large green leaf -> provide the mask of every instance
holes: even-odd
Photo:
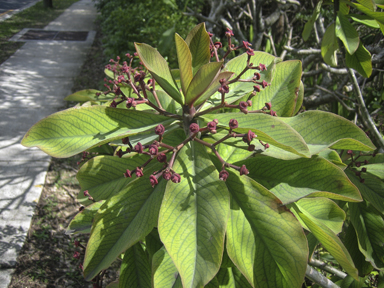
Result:
[[[189,33],[185,40],[185,41],[189,47],[192,57],[192,64],[193,74],[195,75],[200,68],[201,67],[209,62],[211,57],[210,46],[210,38],[207,32],[205,27],[205,23],[203,22],[192,29]]]
[[[135,43],[136,50],[139,56],[145,67],[149,70],[151,74],[159,85],[176,101],[181,104],[183,104],[183,99],[180,93],[176,83],[172,76],[170,69],[166,61],[160,54],[156,49],[146,44],[140,43]]]
[[[128,158],[121,158],[114,156],[98,156],[91,159],[82,166],[76,176],[80,184],[82,190],[88,190],[89,194],[93,197],[95,201],[105,200],[122,190],[125,187],[132,181],[132,178],[125,178],[124,175],[127,169],[132,170],[143,164],[149,156],[138,155]],[[79,201],[86,204],[91,203],[83,193],[79,193],[78,196]]]
[[[259,81],[266,80],[269,84],[272,80],[275,72],[276,63],[280,62],[281,59],[267,53],[263,52],[254,52],[255,55],[251,57],[250,62],[256,66],[260,64],[264,64],[268,70],[261,71],[260,74],[261,77]],[[230,104],[238,100],[247,94],[253,91],[253,87],[255,84],[251,82],[236,82],[230,85],[229,93],[226,96],[226,102]],[[245,53],[230,60],[226,65],[223,70],[224,71],[233,72],[235,78],[243,71],[247,64],[248,55]],[[244,80],[251,80],[254,76],[255,70],[250,69],[244,73],[240,78]],[[259,102],[263,101],[262,106],[256,109],[262,108],[265,102],[270,102],[264,100],[264,98],[259,101],[258,98],[262,95],[261,92],[252,100]],[[214,103],[217,104],[222,100],[219,92],[215,96]],[[267,87],[266,90],[271,88]],[[260,87],[262,90],[264,89]],[[253,106],[257,106],[256,104]]]
[[[306,225],[327,251],[331,254],[347,273],[355,279],[358,280],[358,272],[354,265],[353,261],[348,251],[340,240],[334,232],[325,225],[320,222],[314,222],[297,208],[296,212]]]
[[[175,34],[176,49],[178,58],[179,69],[180,73],[181,83],[182,90],[185,96],[187,94],[187,90],[191,82],[193,77],[192,64],[192,57],[191,53],[187,44],[182,38],[182,37],[177,34]]]
[[[316,110],[318,111],[309,111],[300,114],[294,117],[284,118],[280,118],[280,120],[288,124],[300,134],[304,139],[311,151],[311,154],[317,154],[326,148],[341,149],[347,149],[363,151],[371,151],[375,149],[375,147],[363,131],[351,122],[344,118],[335,114]]]
[[[378,22],[374,19],[372,19],[372,17],[365,15],[355,14],[351,14],[347,16],[352,19],[354,21],[365,25],[371,28],[375,28],[376,29],[380,28],[380,26]]]
[[[303,198],[296,202],[297,207],[299,207],[300,211],[304,214],[315,223],[320,222],[325,225],[336,234],[339,234],[342,230],[343,223],[346,217],[345,213],[336,203],[331,200],[327,198],[317,197],[319,198]],[[295,213],[294,208],[291,212]],[[306,225],[302,227],[307,228]]]
[[[358,9],[367,15],[378,21],[379,24],[383,24],[384,26],[384,13],[380,12],[375,12],[364,6],[363,5],[351,2],[350,1],[350,5]]]
[[[339,49],[338,44],[337,38],[335,32],[335,23],[331,23],[326,30],[322,39],[321,46],[321,53],[325,63],[331,66],[336,67],[338,62],[337,59],[337,50]]]
[[[223,114],[208,114],[201,117],[206,121],[212,121],[215,117],[219,122],[218,126],[223,126],[229,129],[229,122],[232,118],[237,120],[240,128],[233,130],[238,133],[246,133],[250,130],[256,133],[257,137],[254,141],[261,140],[287,151],[303,157],[309,157],[310,153],[306,144],[300,135],[288,125],[281,121],[279,117],[273,117],[269,115],[256,113],[245,115],[242,113],[227,113]],[[236,139],[236,141],[243,141],[240,139]]]
[[[142,239],[157,225],[158,215],[166,183],[166,180],[161,180],[158,185],[153,189],[148,178],[144,176],[131,182],[128,187],[106,201],[98,211],[95,217],[87,247],[84,262],[84,275],[87,280],[91,280],[102,270],[107,268],[116,258],[116,257]]]
[[[226,182],[234,202],[231,206],[231,213],[228,225],[227,236],[227,251],[230,258],[254,287],[276,287],[286,288],[301,287],[305,275],[308,253],[308,247],[306,238],[300,225],[293,215],[275,196],[262,186],[247,176],[242,176],[231,172]]]
[[[349,54],[354,54],[358,47],[360,41],[359,36],[356,30],[353,25],[349,22],[348,18],[339,11],[336,18],[336,35],[343,43],[346,49]]]
[[[364,47],[362,43],[360,43],[358,48],[355,53],[351,55],[347,51],[346,54],[346,64],[349,68],[353,68],[354,69],[364,77],[367,78],[372,74],[372,68],[371,55],[368,50]]]
[[[346,173],[349,178],[359,190],[364,198],[370,202],[378,211],[384,211],[384,182],[378,178],[374,176],[367,174],[362,173],[362,178],[364,179],[364,183],[360,183],[360,178],[358,178],[352,170],[346,169]]]
[[[105,201],[99,201],[101,202],[96,202],[86,207],[74,217],[70,223],[67,229],[67,234],[70,234],[75,233],[73,234],[82,233],[90,233],[94,217],[96,214],[98,210],[102,205]]]
[[[377,164],[372,164],[362,165],[361,168],[365,167],[367,170],[367,172],[383,180],[384,180],[384,163],[375,163]]]
[[[123,261],[121,265],[119,279],[119,288],[124,288],[128,287],[137,288],[151,288],[151,267],[147,256],[140,244],[141,243],[137,243],[127,250],[124,254]]]
[[[325,197],[338,200],[349,201],[361,201],[361,197],[358,189],[352,183],[344,173],[343,170],[321,157],[304,158],[293,160],[282,160],[264,156],[260,156],[235,163],[237,165],[245,164],[249,172],[249,176],[263,185],[273,193],[285,204],[293,202],[305,197],[310,196]]]
[[[72,156],[92,147],[96,146],[132,135],[155,128],[159,123],[166,124],[173,121],[164,116],[144,112],[132,110],[113,108],[102,106],[92,106],[90,107],[77,107],[58,112],[47,117],[35,124],[27,133],[24,137],[21,143],[27,147],[36,146],[48,154],[54,157],[63,158]]]
[[[383,247],[384,231],[384,221],[382,215],[367,202],[361,203],[349,203],[350,214],[351,216],[351,221],[356,231],[360,250],[365,257],[365,260],[370,262],[376,269],[384,270],[384,251]]]
[[[206,64],[200,68],[193,78],[188,88],[185,98],[185,104],[191,105],[208,89],[210,85],[216,78],[219,74],[221,68],[223,64],[222,62],[212,62],[207,64]]]
[[[154,254],[152,262],[152,270],[153,288],[170,288],[182,287],[181,283],[181,279],[177,269],[167,251],[164,246]]]
[[[201,287],[206,284],[215,276],[219,269],[223,253],[224,237],[229,210],[229,194],[223,181],[219,181],[219,174],[209,158],[204,146],[195,142],[188,144],[180,151],[174,166],[174,170],[182,175],[181,182],[177,184],[169,182],[166,189],[159,216],[159,222],[158,226],[160,237],[177,268],[181,276],[184,287]]]
[[[302,33],[302,37],[304,41],[307,41],[309,38],[315,22],[318,18],[320,14],[322,3],[324,1],[320,0],[317,4],[309,21],[304,25],[304,29]]]

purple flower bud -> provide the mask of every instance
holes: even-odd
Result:
[[[79,212],[83,211],[85,208],[84,206],[80,206],[79,208]]]
[[[238,121],[235,119],[231,119],[229,122],[229,127],[232,129],[234,129],[238,128]]]
[[[228,28],[227,27],[227,31],[225,33],[226,36],[229,37],[234,36],[234,34],[232,30]]]
[[[362,172],[366,172],[367,170],[368,169],[364,167],[361,169]]]
[[[353,155],[353,151],[352,150],[348,150],[347,153],[349,155]]]
[[[75,247],[78,247],[80,244],[80,242],[76,240],[74,242]]]
[[[249,145],[248,147],[248,151],[252,152],[253,151],[255,150],[255,145]]]
[[[270,147],[268,143],[267,142],[264,146],[266,150],[267,149]]]
[[[247,111],[248,103],[244,101],[242,101],[239,103],[239,107],[242,112],[244,112],[246,109]]]
[[[199,132],[199,128],[200,129],[198,124],[196,123],[192,123],[189,128],[191,133],[195,133],[194,134]]]
[[[221,42],[215,42],[214,45],[217,49],[224,47],[223,46]]]
[[[158,184],[158,180],[157,179],[154,175],[150,175],[150,182],[152,187],[153,187]]]
[[[355,163],[356,167],[360,167],[361,166],[361,162],[357,162]]]
[[[246,52],[249,56],[254,56],[255,54],[254,55],[254,50],[250,48],[248,48]]]
[[[126,102],[126,106],[128,109],[132,107],[133,106],[133,102],[135,102],[135,99],[133,98],[128,98]]]
[[[165,127],[161,124],[159,124],[155,129],[155,133],[158,135],[163,135],[165,131]]]
[[[163,173],[163,175],[162,175],[164,179],[168,181],[169,180],[171,179],[172,175],[172,174],[169,170],[165,170]]]
[[[256,86],[253,86],[255,92],[260,92],[261,90],[259,85],[254,85]]]
[[[86,190],[83,192],[85,197],[89,197],[90,195],[88,191],[89,190]]]
[[[127,177],[131,178],[132,176],[131,172],[128,168],[124,174],[124,177],[127,178]]]
[[[143,145],[139,142],[135,145],[134,150],[135,152],[139,153],[143,153]]]
[[[272,105],[271,102],[267,102],[266,104],[265,102],[265,108],[266,106],[267,110],[271,110]]]
[[[136,173],[136,177],[142,177],[144,175],[143,172],[142,168],[137,167],[136,170],[135,175]]]
[[[249,130],[246,136],[247,136],[247,139],[249,143],[255,138],[256,138],[256,134],[250,130]]]
[[[82,272],[83,270],[83,265],[81,264],[79,264],[79,267]]]
[[[213,33],[209,32],[207,32],[210,38],[211,37],[213,36]]]
[[[364,164],[367,165],[369,163],[368,160],[364,160]]]
[[[250,173],[249,172],[246,167],[247,166],[243,165],[242,166],[240,169],[240,173],[241,177],[242,175],[246,175]]]
[[[156,156],[158,153],[158,147],[155,145],[150,145],[149,148],[148,153],[149,151],[150,155]]]
[[[264,88],[270,85],[269,84],[269,83],[264,80],[262,82],[262,87]]]
[[[266,65],[260,63],[258,67],[258,70],[262,71],[267,70]]]
[[[163,153],[161,153],[157,155],[157,160],[161,163],[165,163],[167,160],[167,156]]]
[[[120,159],[123,155],[123,152],[120,148],[116,153],[116,154]]]
[[[255,71],[254,76],[255,80],[260,80],[261,76],[260,73],[256,72]]]
[[[214,130],[216,130],[217,123],[214,121],[209,122],[207,124],[207,128],[212,132]]]
[[[223,181],[226,181],[229,176],[229,175],[228,171],[224,170],[220,171],[219,175],[219,179]]]
[[[177,173],[173,173],[171,177],[171,181],[174,183],[180,183],[181,179],[181,176],[178,174]]]
[[[242,41],[243,43],[243,47],[247,49],[250,48],[248,47],[252,45],[252,44],[246,41]]]
[[[111,108],[116,108],[117,106],[117,102],[116,104],[115,100],[113,100],[110,105]]]
[[[76,259],[80,258],[80,252],[76,251],[75,251],[73,255],[74,258]]]
[[[276,118],[277,114],[275,111],[271,110],[270,109],[270,114],[271,116],[275,116]]]

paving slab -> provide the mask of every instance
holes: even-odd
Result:
[[[87,51],[93,42],[95,34],[93,21],[96,19],[97,13],[92,0],[81,0],[70,7],[60,16],[43,29],[49,31],[85,31],[89,32],[85,41],[29,40],[12,56],[0,66],[0,233],[0,288],[8,288],[17,260],[17,255],[26,239],[35,207],[41,194],[50,161],[50,157],[37,148],[25,148],[19,142],[32,125],[47,116],[62,109],[65,105],[64,98],[70,94],[74,78],[79,72]],[[10,40],[17,41],[30,29],[24,29]]]

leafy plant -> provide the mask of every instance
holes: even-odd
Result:
[[[222,42],[214,43],[204,24],[198,24],[185,39],[176,34],[175,39],[179,68],[172,71],[158,51],[147,44],[135,43],[136,55],[126,54],[128,62],[112,59],[105,72],[111,78],[106,85],[107,91],[81,91],[67,97],[82,103],[76,107],[53,114],[33,126],[21,141],[26,147],[36,146],[54,157],[68,157],[83,151],[83,164],[76,176],[84,192],[77,197],[84,206],[68,227],[71,233],[91,233],[85,252],[83,270],[85,278],[100,286],[102,272],[116,259],[122,259],[119,281],[109,287],[301,287],[305,276],[314,280],[325,277],[310,268],[313,251],[319,243],[345,271],[352,281],[359,281],[360,264],[353,261],[356,253],[363,253],[370,265],[382,270],[382,250],[379,241],[369,238],[371,231],[360,219],[374,219],[372,229],[382,228],[382,192],[374,186],[381,182],[380,163],[374,176],[365,170],[350,172],[358,166],[356,157],[367,158],[363,165],[371,165],[372,153],[353,157],[353,151],[373,151],[375,147],[363,131],[351,122],[337,115],[319,111],[299,112],[304,93],[301,81],[301,62],[297,60],[283,61],[267,53],[254,51],[246,41],[236,47],[231,43],[232,31],[227,30],[228,48],[219,59]],[[357,233],[359,248],[347,248],[341,233],[346,212],[350,214],[354,230],[348,229],[347,233]],[[245,48],[246,53],[226,62],[229,52]],[[337,150],[348,149],[344,164]],[[140,58],[141,66],[133,67],[135,56]]]

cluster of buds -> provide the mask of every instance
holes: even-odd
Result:
[[[351,167],[355,167],[358,168],[362,165],[366,165],[369,164],[368,160],[361,161],[357,161],[357,160],[361,155],[361,154],[354,158],[354,154],[352,150],[348,150],[347,153],[351,158],[351,163],[347,166]],[[367,168],[366,167],[362,167],[359,171],[355,171],[355,175],[358,177],[359,177],[361,183],[364,183],[365,181],[364,177],[363,179],[361,174],[367,172]],[[372,154],[373,157],[375,157],[375,154]]]

